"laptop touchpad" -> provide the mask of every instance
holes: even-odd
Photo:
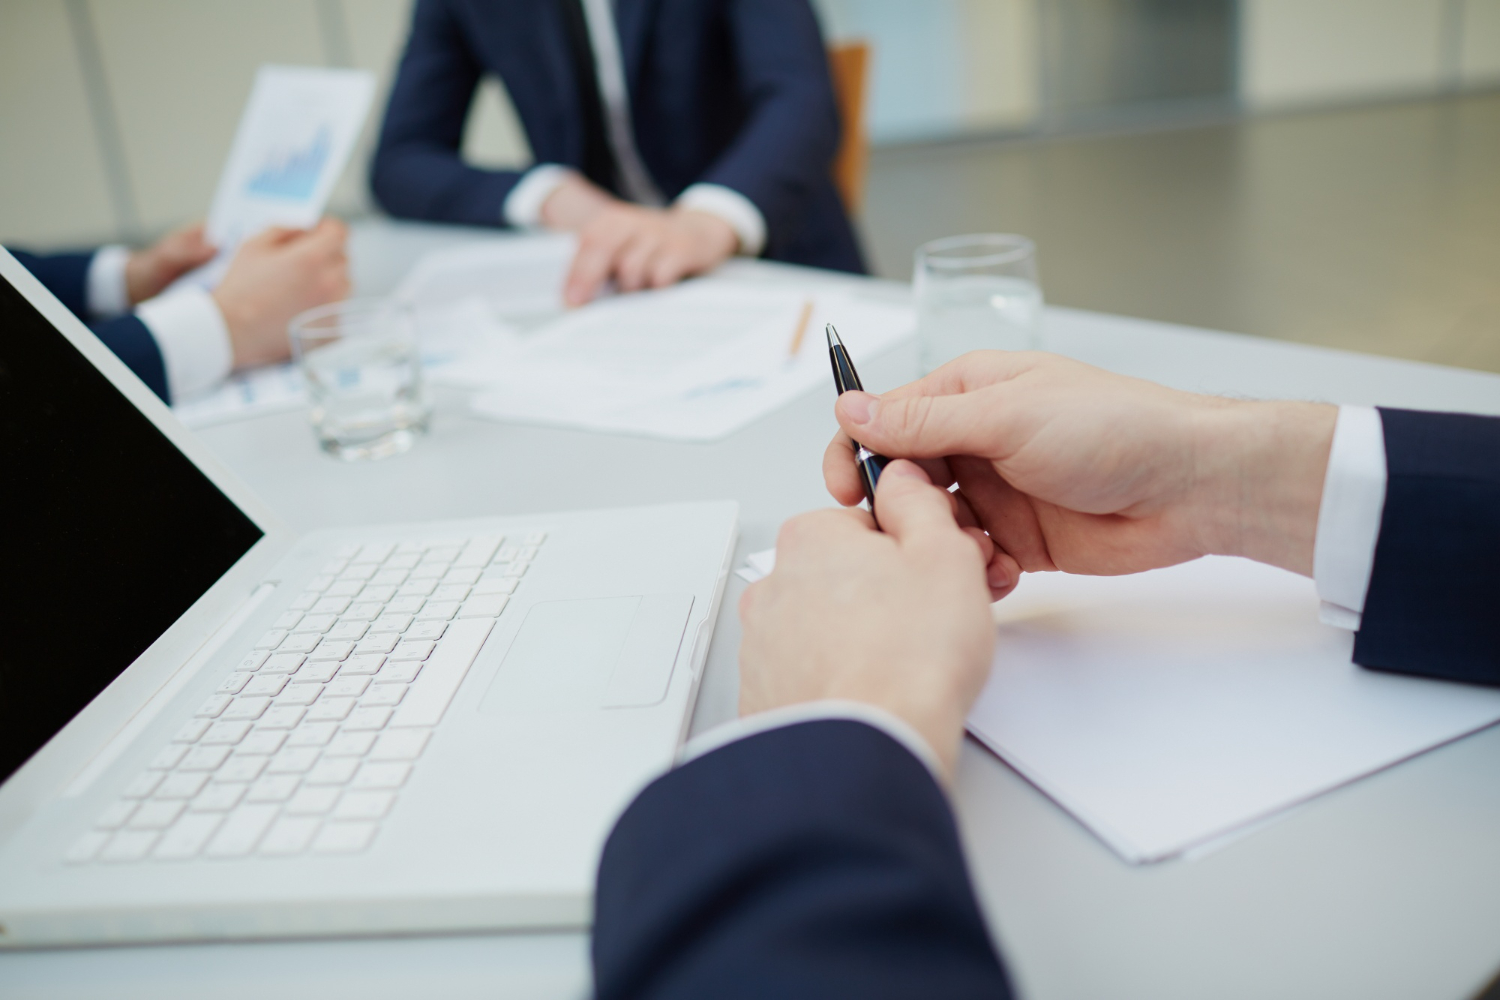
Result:
[[[497,714],[525,714],[653,705],[665,696],[693,603],[693,595],[647,595],[639,596],[541,602],[531,608],[481,703],[481,712]]]

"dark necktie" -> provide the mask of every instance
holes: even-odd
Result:
[[[581,0],[557,0],[561,10],[574,70],[575,84],[578,91],[584,132],[584,143],[581,170],[588,179],[608,191],[619,195],[617,163],[606,133],[605,112],[600,96],[594,56],[588,33],[588,24]]]

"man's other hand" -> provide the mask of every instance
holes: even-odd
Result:
[[[1207,554],[1240,555],[1310,575],[1316,523],[1337,410],[1322,404],[1236,401],[1178,391],[1049,354],[982,351],[963,356],[924,378],[878,397],[846,392],[835,404],[841,430],[825,454],[824,471],[829,490],[841,503],[855,504],[861,497],[850,438],[886,456],[917,459],[938,486],[959,485],[960,517],[988,531],[995,547],[987,572],[992,594],[998,598],[1015,585],[1020,571],[1060,570],[1088,574],[1123,574],[1179,563]]]
[[[691,209],[678,208],[658,209],[612,201],[579,230],[579,246],[565,283],[564,300],[573,307],[595,299],[609,278],[624,292],[669,286],[685,278],[709,270],[736,253],[739,239],[728,223],[715,215]]]
[[[931,483],[921,469],[909,462],[892,462],[881,477],[875,502],[883,534],[864,511],[820,510],[788,520],[779,534],[775,572],[746,590],[740,602],[742,623],[740,714],[824,699],[853,700],[886,709],[909,724],[928,741],[951,778],[968,711],[987,679],[995,637],[984,573],[989,541],[956,522],[951,498]]]
[[[212,293],[229,328],[235,368],[284,361],[290,354],[287,327],[291,318],[304,310],[348,297],[351,288],[345,251],[347,228],[338,220],[324,219],[310,231],[273,227],[242,243],[218,287]]]
[[[216,255],[216,249],[205,241],[203,224],[199,223],[170,233],[149,248],[131,252],[125,267],[125,281],[129,302],[133,306],[156,296],[181,276],[211,260]]]

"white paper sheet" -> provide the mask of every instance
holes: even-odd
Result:
[[[236,374],[203,395],[174,404],[173,411],[186,426],[197,428],[306,406],[305,384],[300,369],[288,363],[254,369]]]
[[[1213,558],[1131,577],[1095,578],[1048,574],[1028,575],[1014,594],[995,606],[1000,626],[993,676],[968,720],[971,731],[1128,861],[1139,863],[1169,858],[1209,844],[1318,795],[1500,720],[1500,691],[1368,671],[1351,663],[1352,633],[1319,623],[1316,591],[1307,578],[1242,560]]]
[[[842,290],[803,290],[708,277],[666,290],[625,295],[578,309],[526,336],[521,351],[486,376],[492,388],[475,399],[474,411],[491,418],[696,441],[720,439],[812,388],[831,389],[823,326],[834,321],[856,362],[886,348],[915,329],[910,308],[858,297]],[[788,350],[807,302],[813,303],[800,349],[794,357]]]
[[[442,249],[424,255],[401,282],[395,293],[396,299],[427,308],[442,308],[458,301],[481,298],[497,317],[514,319],[556,314],[564,310],[563,285],[577,245],[573,234],[529,234]]]

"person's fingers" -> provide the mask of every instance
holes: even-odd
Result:
[[[565,282],[564,299],[569,306],[581,305],[593,299],[614,269],[618,253],[631,237],[634,228],[601,218],[601,223],[589,227],[580,237],[579,245]]]
[[[838,432],[825,451],[822,468],[826,487],[835,500],[846,507],[856,506],[864,498],[863,487],[855,465],[855,452],[851,440],[842,432]]]
[[[934,538],[960,533],[948,495],[944,490],[932,485],[925,472],[911,462],[896,460],[887,465],[876,488],[875,507],[881,528],[899,542],[926,545]]]
[[[1022,572],[1019,566],[1009,554],[996,547],[986,567],[986,581],[989,588],[992,601],[998,601],[1014,590],[1019,583]]]
[[[650,272],[656,256],[661,252],[662,246],[660,234],[655,232],[641,231],[619,250],[614,270],[616,283],[622,292],[638,291],[648,285]]]
[[[978,516],[982,527],[990,534],[997,547],[1009,554],[1018,566],[1027,571],[1050,571],[1056,568],[1032,502],[997,474],[989,461],[968,456],[954,456],[949,460],[960,485],[960,491]]]
[[[860,392],[846,392],[838,398],[835,409],[841,428],[868,448],[885,455],[912,458],[929,458],[957,454],[992,455],[1006,451],[1005,426],[993,419],[993,403],[983,391],[956,395],[883,398]]]
[[[668,245],[661,250],[651,262],[647,282],[651,288],[662,288],[667,287],[697,272],[698,268],[693,263],[688,253],[679,247]]]

